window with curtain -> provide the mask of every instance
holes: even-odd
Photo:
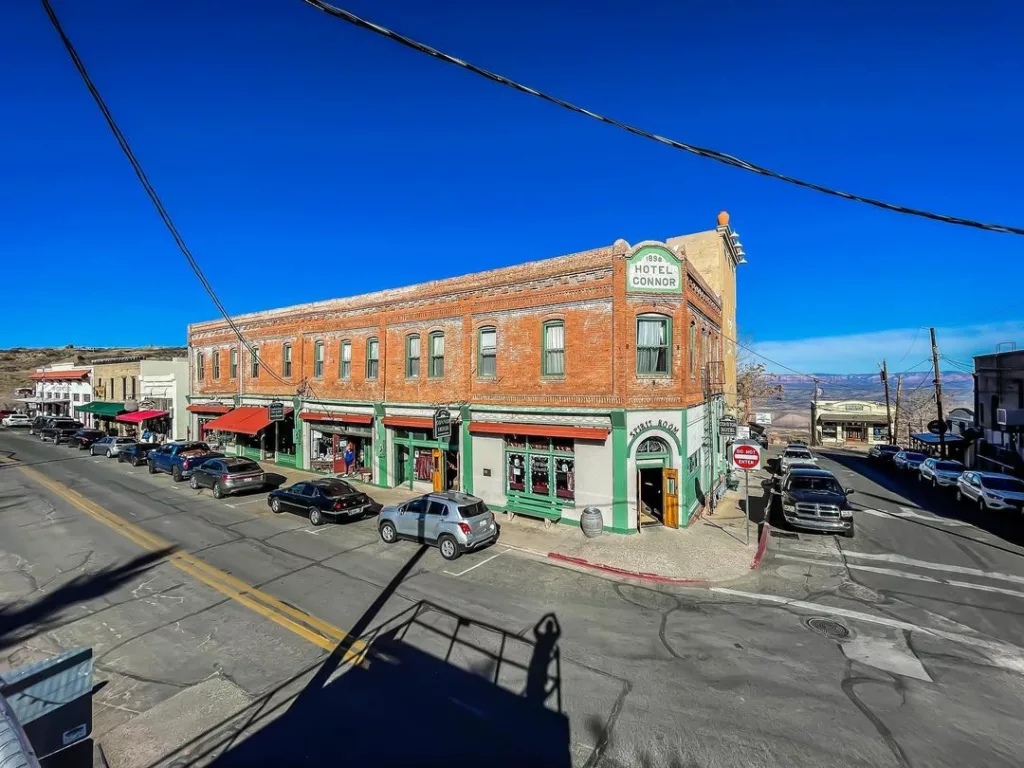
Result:
[[[216,381],[220,379],[220,355],[219,351],[213,353],[213,377]],[[113,390],[113,380],[111,380],[111,393]]]
[[[282,376],[289,378],[292,376],[292,347],[290,343],[286,343],[283,345],[282,356]]]
[[[230,378],[237,378],[238,374],[238,354],[237,349],[231,348],[229,355],[229,362]]]
[[[564,323],[560,321],[549,321],[543,325],[543,366],[542,373],[546,376],[565,376],[565,346]]]
[[[196,357],[196,373],[197,381],[203,381],[205,378],[205,358],[203,353],[198,353]]]
[[[251,371],[251,379],[259,379],[259,370],[260,366],[259,357],[259,347],[253,346],[250,353]]]
[[[429,376],[433,378],[439,378],[444,376],[444,333],[436,332],[431,334],[429,338],[430,344]]]
[[[324,350],[324,346],[322,342],[316,342],[314,349],[314,378],[321,379],[323,376]]]
[[[339,374],[340,378],[344,380],[350,379],[351,375],[351,350],[352,352],[351,342],[346,340],[341,343],[340,351]]]
[[[657,315],[642,315],[637,318],[637,374],[644,375],[669,374],[670,321],[668,317]]]
[[[377,338],[372,338],[367,341],[366,356],[366,379],[370,380],[374,380],[378,377],[379,361],[379,342]]]
[[[406,344],[406,378],[418,378],[420,370],[420,338],[418,334],[407,335]]]
[[[492,378],[496,376],[496,329],[492,327],[480,328],[478,342],[478,377]]]

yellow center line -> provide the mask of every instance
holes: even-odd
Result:
[[[349,636],[345,631],[325,621],[287,604],[249,584],[185,552],[177,551],[166,557],[167,561],[193,578],[327,651],[332,651]],[[56,481],[29,467],[19,466],[21,472],[88,515],[113,529],[147,551],[156,551],[173,547],[172,543],[124,519],[63,484]],[[362,663],[367,650],[367,643],[355,639],[343,657],[343,663]],[[17,463],[15,459],[6,463]]]

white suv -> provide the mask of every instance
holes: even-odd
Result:
[[[1024,481],[1006,474],[972,471],[962,473],[957,483],[957,501],[967,500],[976,502],[981,511],[992,510],[1007,510],[1024,511]]]

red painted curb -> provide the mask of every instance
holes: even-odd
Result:
[[[771,529],[770,525],[766,523],[763,527],[761,536],[750,569],[754,570],[758,568],[767,549]]]
[[[705,580],[699,579],[672,578],[651,573],[637,572],[608,565],[588,561],[584,559],[565,555],[555,552],[549,552],[547,556],[551,559],[572,564],[577,566],[651,582],[671,584],[679,584],[705,586],[709,583]]]

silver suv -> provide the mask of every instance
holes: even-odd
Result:
[[[384,507],[379,516],[379,531],[381,539],[388,545],[404,538],[437,546],[445,560],[456,560],[462,553],[483,547],[497,540],[500,528],[492,513],[480,498],[460,492],[450,491],[424,495],[398,505]]]

